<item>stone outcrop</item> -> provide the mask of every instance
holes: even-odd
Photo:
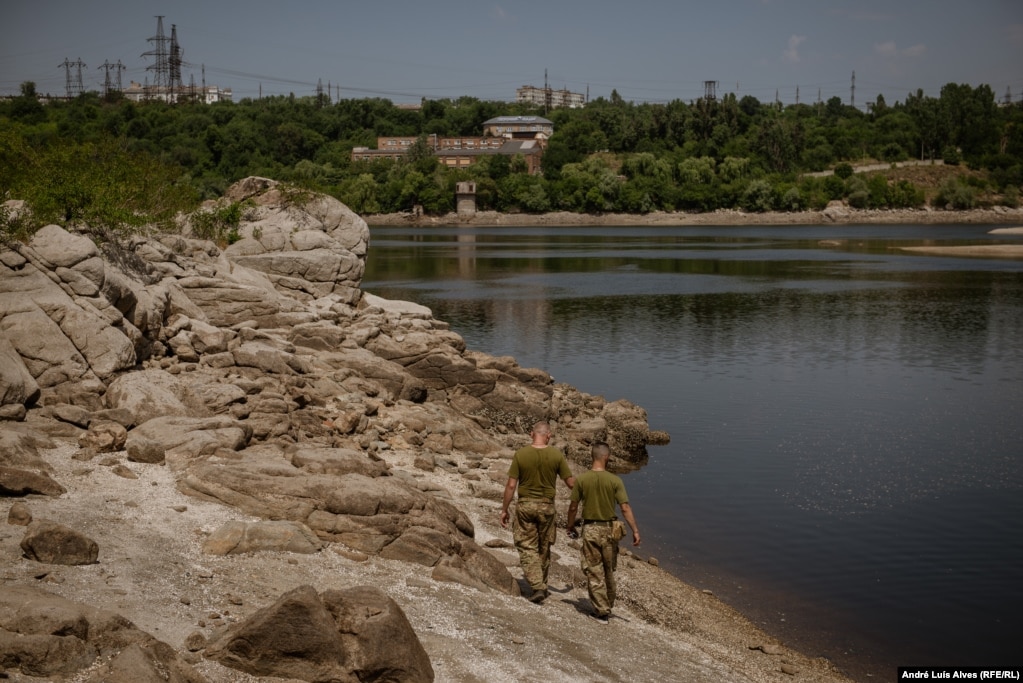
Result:
[[[76,679],[87,682],[134,683],[140,681],[165,681],[169,683],[204,683],[205,679],[180,657],[170,645],[156,639],[116,613],[79,604],[42,590],[6,585],[0,593],[0,666],[5,672],[52,680],[65,680],[79,674],[84,676]],[[99,668],[93,665],[106,659]]]
[[[66,495],[37,451],[58,441],[81,445],[80,460],[101,456],[113,473],[130,479],[138,476],[128,464],[167,466],[182,492],[233,507],[265,521],[225,525],[206,541],[209,555],[274,551],[309,554],[334,545],[352,556],[375,556],[423,567],[424,577],[517,596],[520,588],[504,564],[476,543],[474,525],[456,500],[421,486],[406,472],[394,477],[383,455],[392,449],[417,449],[416,468],[464,473],[478,497],[499,501],[508,458],[537,419],[556,422],[559,447],[584,464],[593,440],[607,440],[623,469],[644,464],[647,445],[665,437],[649,431],[644,410],[625,401],[608,402],[554,381],[546,372],[465,348],[464,340],[422,305],[385,300],[360,291],[370,233],[363,220],[329,197],[288,189],[268,179],[249,178],[233,186],[221,201],[242,205],[241,239],[227,246],[196,238],[186,219],[179,234],[139,235],[98,247],[87,237],[54,225],[42,227],[29,241],[0,248],[0,448],[0,496]],[[339,616],[340,605],[357,604],[363,615],[393,612],[384,599],[326,594],[315,599],[334,625],[330,664],[305,662],[302,676],[342,676],[362,678],[365,671],[388,671],[397,664],[363,643],[349,644],[352,634],[401,632],[400,627]],[[30,560],[71,565],[100,562],[95,544],[58,521],[36,520],[16,515],[28,525],[22,547]],[[131,672],[171,666],[146,645],[122,649],[102,666],[104,680],[129,680]],[[64,651],[73,670],[96,656],[86,641],[45,641],[39,651]],[[406,680],[431,680],[415,653],[416,671]],[[242,658],[222,641],[213,651]],[[32,672],[50,666],[27,664]]]
[[[399,606],[379,590],[366,586],[317,593],[311,586],[302,586],[282,596],[272,605],[257,612],[248,619],[218,635],[205,647],[207,656],[225,665],[256,676],[272,676],[313,682],[344,681],[401,681],[409,683],[426,683],[435,679],[428,656]]]
[[[225,555],[266,551],[304,553],[313,553],[321,550],[322,544],[312,531],[303,524],[281,521],[266,521],[257,523],[234,522],[223,525],[211,534],[203,544],[204,552],[214,555]]]

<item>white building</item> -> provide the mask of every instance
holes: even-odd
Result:
[[[516,102],[525,103],[554,108],[581,108],[587,103],[584,94],[571,92],[566,89],[556,90],[549,88],[537,88],[533,86],[522,86],[516,90]]]
[[[224,101],[232,102],[232,90],[228,88],[222,88],[218,86],[207,86],[203,87],[187,86],[170,89],[163,87],[150,86],[131,81],[128,87],[123,90],[124,97],[131,101],[140,102],[157,100],[167,102],[182,102],[195,101],[207,104],[211,104]]]

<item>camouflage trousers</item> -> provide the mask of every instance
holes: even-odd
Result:
[[[616,584],[614,574],[617,562],[619,547],[612,525],[588,524],[582,527],[581,540],[581,568],[586,578],[589,597],[595,612],[599,615],[608,615],[614,605],[616,597]]]
[[[534,591],[546,590],[551,560],[551,548],[556,538],[556,512],[554,502],[548,499],[519,499],[516,504],[513,531],[514,544],[519,553],[520,563],[524,576]]]

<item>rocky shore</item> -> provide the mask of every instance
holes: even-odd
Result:
[[[508,214],[486,211],[462,215],[453,213],[442,216],[427,216],[408,213],[379,214],[364,217],[372,225],[405,225],[426,226],[430,225],[527,226],[547,225],[566,226],[600,225],[607,226],[690,226],[794,225],[923,224],[1000,224],[1023,225],[1023,209],[1003,207],[958,211],[954,210],[916,209],[882,210],[854,209],[837,200],[821,211],[748,213],[736,210],[720,210],[709,212],[654,212],[647,214],[582,214],[566,212],[557,212],[541,214]]]
[[[290,193],[273,181],[251,177],[231,187],[224,199],[245,206],[239,240],[226,247],[192,237],[186,222],[179,234],[100,241],[53,225],[41,228],[29,242],[0,248],[0,514],[0,678],[16,681],[223,683],[272,679],[298,681],[627,681],[846,681],[829,662],[791,650],[709,594],[693,589],[660,569],[654,559],[626,551],[619,566],[620,605],[609,626],[590,621],[575,542],[560,536],[552,576],[552,598],[540,607],[525,600],[510,533],[496,521],[509,460],[537,418],[556,424],[556,442],[581,469],[592,440],[607,440],[624,468],[643,465],[649,445],[666,443],[670,435],[650,430],[642,407],[587,394],[509,359],[474,351],[423,306],[373,297],[360,289],[370,235],[365,221],[329,197]]]

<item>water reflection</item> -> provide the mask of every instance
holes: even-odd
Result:
[[[684,578],[709,587],[775,631],[854,670],[887,677],[899,662],[949,663],[1011,661],[1011,634],[1023,628],[1023,590],[1018,569],[1023,563],[1023,343],[1023,263],[926,256],[899,252],[898,246],[999,242],[977,226],[800,227],[732,229],[530,229],[374,230],[364,288],[382,296],[422,302],[464,336],[469,346],[549,370],[557,379],[612,399],[626,397],[648,409],[652,426],[672,433],[672,445],[653,449],[649,465],[627,477],[652,552]]]

